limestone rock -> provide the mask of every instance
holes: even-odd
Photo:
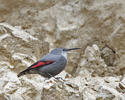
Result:
[[[82,100],[82,95],[79,91],[79,89],[78,85],[76,85],[72,83],[71,83],[60,82],[56,83],[51,86],[47,89],[48,88],[43,88],[43,94],[41,99],[44,100]]]
[[[41,56],[43,56],[43,54],[47,53],[48,48],[48,44],[47,42],[39,41],[39,40],[28,33],[22,30],[5,23],[0,23],[0,53],[1,55],[0,60],[0,64],[1,68],[0,73],[1,73],[0,80],[1,86],[0,84],[1,96],[3,93],[3,97],[7,99],[11,99],[16,100],[16,99],[23,100],[23,97],[20,97],[22,96],[17,93],[19,92],[22,94],[29,90],[24,87],[24,91],[22,93],[20,90],[20,89],[23,90],[23,87],[20,87],[20,82],[18,78],[17,79],[17,74],[22,70],[23,70],[30,65],[39,59],[40,59]],[[24,98],[26,98],[25,95]],[[30,100],[32,98],[31,96]],[[28,95],[31,93],[27,94]],[[33,89],[32,87],[31,89]],[[37,93],[36,91],[35,93]],[[28,96],[27,98],[29,98]],[[35,92],[35,89],[34,90]],[[2,96],[1,97],[2,99]]]

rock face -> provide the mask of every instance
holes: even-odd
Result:
[[[24,0],[26,1],[20,0],[0,0],[0,62],[0,100],[125,100],[125,46],[125,0],[50,0]],[[77,47],[81,47],[81,50],[77,51],[70,52],[68,55],[68,63],[66,69],[59,76],[63,77],[67,81],[58,81],[53,78],[44,82],[44,78],[38,75],[27,75],[17,79],[17,74],[24,69],[39,59],[48,52],[52,49],[58,47],[63,47],[68,48]]]

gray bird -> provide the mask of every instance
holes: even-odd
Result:
[[[39,74],[44,77],[46,78],[50,78],[55,76],[61,72],[62,71],[63,71],[67,63],[67,52],[72,50],[81,49],[79,48],[73,48],[69,49],[63,48],[57,48],[55,49],[54,49],[49,53],[41,58],[40,60],[33,64],[25,70],[19,73],[18,76],[19,77],[26,74]]]

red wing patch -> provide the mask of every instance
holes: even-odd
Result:
[[[51,64],[56,61],[40,61],[40,62],[33,64],[33,66],[31,68],[41,67],[45,65]]]

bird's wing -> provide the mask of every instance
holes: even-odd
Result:
[[[29,73],[29,71],[33,69],[34,70],[35,70],[40,67],[44,67],[43,66],[51,64],[55,62],[54,60],[50,60],[46,61],[48,60],[44,61],[40,60],[39,61],[33,64],[25,70],[19,73],[18,76],[19,77],[28,73]]]
[[[55,62],[54,60],[49,60],[47,61],[39,61],[31,65],[29,68],[30,69],[41,67],[43,67],[43,66],[51,64]]]
[[[31,65],[29,68],[30,69],[41,67],[51,64],[55,62],[59,59],[60,59],[60,56],[58,55],[48,54],[43,57],[37,62]]]

